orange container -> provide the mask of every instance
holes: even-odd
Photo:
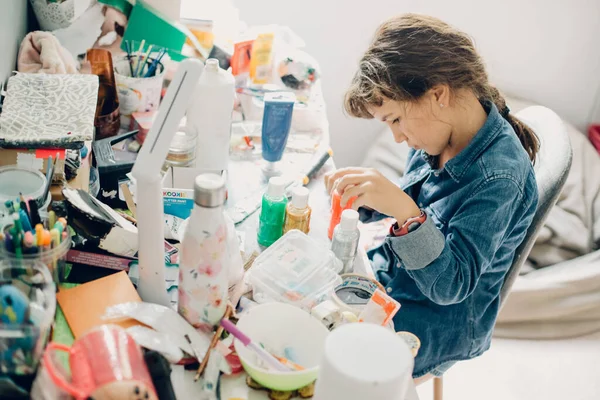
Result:
[[[332,239],[334,230],[336,226],[340,223],[341,219],[341,215],[344,210],[352,208],[352,204],[356,199],[356,197],[352,197],[343,208],[341,205],[341,195],[336,191],[332,192],[331,207],[331,217],[328,232],[328,236],[330,240]]]

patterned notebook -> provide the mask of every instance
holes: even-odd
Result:
[[[94,134],[94,120],[98,95],[98,77],[94,75],[80,74],[34,74],[19,73],[9,78],[6,96],[0,116],[0,147],[11,148],[46,148],[50,147],[67,148],[80,148],[83,141],[93,140]]]

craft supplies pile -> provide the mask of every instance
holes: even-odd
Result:
[[[235,9],[214,21],[204,9],[180,19],[166,3],[159,10],[142,1],[110,0],[86,1],[30,0],[41,30],[29,33],[19,49],[18,72],[8,79],[0,120],[0,397],[44,399],[202,399],[305,398],[329,399],[345,379],[356,383],[356,393],[375,387],[375,379],[359,377],[360,368],[336,371],[338,363],[371,363],[373,372],[397,362],[401,367],[388,386],[378,386],[377,399],[403,399],[420,342],[412,333],[395,334],[392,319],[400,307],[374,278],[361,239],[362,226],[351,202],[342,205],[339,193],[325,193],[322,174],[334,167],[316,60],[302,50],[303,42],[289,28],[274,25],[246,28]],[[385,356],[347,349],[356,361],[339,360],[328,338],[335,333],[340,347],[365,326],[370,327],[358,336],[390,345]],[[225,21],[232,30],[218,30]]]

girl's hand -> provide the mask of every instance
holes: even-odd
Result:
[[[341,194],[341,203],[343,207],[351,197],[357,197],[353,204],[352,208],[356,210],[361,207],[369,207],[381,213],[395,218],[399,224],[403,224],[408,218],[419,216],[421,212],[419,208],[413,200],[402,189],[386,178],[378,171],[374,169],[362,168],[344,168],[330,173],[325,176],[326,189],[331,193],[336,190]]]

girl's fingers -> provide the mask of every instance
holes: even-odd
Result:
[[[325,181],[328,193],[331,193],[333,189],[335,182],[346,175],[351,174],[359,174],[365,171],[364,169],[358,168],[343,168],[335,171],[331,173],[325,175]]]
[[[366,206],[366,195],[364,194],[362,194],[355,199],[352,205],[352,209],[358,211],[359,208]]]
[[[340,203],[343,208],[350,201],[350,199],[358,197],[364,194],[370,189],[371,183],[369,182],[363,182],[363,183],[351,186],[347,186],[342,195]]]
[[[349,174],[342,177],[335,182],[333,189],[338,191],[338,193],[343,194],[349,187],[361,185],[368,177],[364,174]]]

